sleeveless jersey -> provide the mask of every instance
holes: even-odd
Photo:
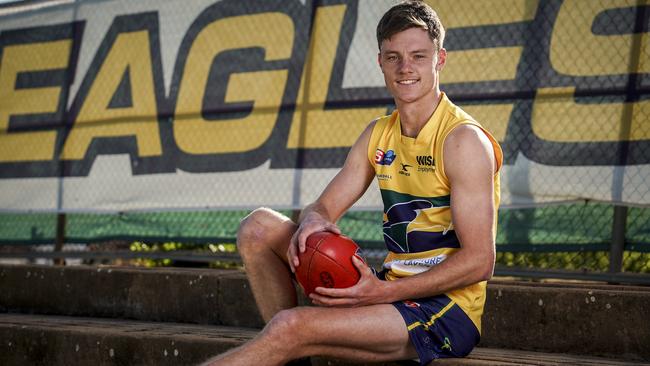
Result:
[[[373,129],[368,147],[368,158],[374,168],[384,206],[383,225],[383,237],[389,253],[384,262],[387,281],[423,272],[452,256],[461,247],[451,220],[450,197],[450,185],[444,170],[443,146],[445,139],[454,128],[462,124],[475,125],[484,131],[492,143],[498,168],[502,165],[502,152],[495,138],[478,124],[473,118],[451,102],[443,92],[437,109],[415,139],[402,135],[398,111],[377,120]],[[480,331],[480,318],[484,307],[487,283],[483,281],[445,294],[463,309]],[[494,176],[495,222],[496,226],[496,212],[499,202],[499,173]]]

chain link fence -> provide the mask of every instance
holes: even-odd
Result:
[[[101,248],[131,249],[133,242],[163,248],[163,243],[184,243],[167,248],[223,251],[231,249],[239,220],[253,208],[264,204],[289,214],[315,199],[341,166],[349,148],[369,121],[394,109],[376,61],[375,25],[394,0],[270,1],[173,1],[64,0],[36,1],[0,6],[0,244],[0,254],[24,250],[30,245],[76,243]],[[641,0],[491,0],[430,1],[447,28],[448,62],[441,74],[442,90],[493,133],[503,147],[502,196],[497,243],[499,268],[529,270],[617,273],[650,273],[650,14],[650,7]],[[369,250],[382,250],[381,207],[375,185],[339,223],[342,229]]]
[[[614,210],[613,206],[601,203],[581,203],[568,205],[556,205],[537,208],[500,210],[497,238],[497,264],[504,268],[516,268],[522,271],[518,276],[525,276],[526,270],[571,270],[575,279],[587,272],[610,273],[610,263]],[[194,251],[216,254],[233,251],[238,223],[248,211],[215,211],[211,212],[97,214],[68,214],[66,222],[66,243],[84,244],[73,246],[69,250],[97,251],[135,250],[144,254],[148,251]],[[3,234],[0,249],[0,257],[13,253],[25,254],[31,245],[51,246],[56,237],[57,214],[23,215],[2,214],[0,230]],[[650,209],[628,208],[624,250],[619,272],[643,274],[650,273]],[[385,254],[381,228],[382,211],[351,211],[338,222],[342,231],[356,240],[375,263]],[[172,264],[188,261],[159,260],[139,263]],[[98,263],[90,258],[84,263]],[[292,211],[283,211],[288,216]],[[555,275],[549,272],[548,277]]]

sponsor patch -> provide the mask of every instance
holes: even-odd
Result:
[[[418,164],[417,172],[428,173],[433,173],[435,170],[435,160],[432,156],[428,155],[420,155],[415,157]]]
[[[385,152],[382,150],[378,148],[376,151],[375,156],[375,164],[390,166],[393,162],[395,160],[396,156],[395,152],[393,150],[389,150]]]

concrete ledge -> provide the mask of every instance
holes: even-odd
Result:
[[[0,268],[0,312],[16,312],[130,319],[222,325],[261,328],[263,324],[244,274],[234,270],[217,270],[170,268],[149,269],[145,268],[77,266],[65,267],[41,266],[16,266],[6,265]]]
[[[178,269],[154,269],[111,267],[81,267],[19,266],[0,265],[0,312],[9,312],[115,318],[259,328],[263,326],[244,273],[234,270]],[[483,323],[482,347],[588,355],[640,361],[650,361],[650,323],[647,319],[647,312],[650,307],[650,287],[612,286],[596,284],[545,284],[494,280],[489,283],[487,300]]]
[[[229,327],[207,326],[172,323],[159,323],[110,319],[14,314],[0,314],[0,365],[41,365],[46,366],[85,365],[196,365],[212,356],[223,352],[253,337],[258,330]]]
[[[259,330],[232,327],[162,323],[108,319],[16,314],[0,314],[0,364],[5,366],[32,365],[62,366],[87,365],[195,365],[253,337]],[[432,365],[535,365],[539,366],[552,365],[643,365],[638,363],[600,358],[507,350],[477,348],[467,359],[451,359],[434,361]],[[391,366],[406,365],[402,362],[372,363],[351,363],[346,361],[323,358],[313,358],[313,366],[372,366]]]
[[[483,333],[480,345],[486,347],[507,348],[564,353],[574,353],[641,360],[650,360],[650,323],[647,312],[650,308],[650,288],[646,287],[573,284],[548,284],[492,281],[488,286],[487,302],[483,319]]]

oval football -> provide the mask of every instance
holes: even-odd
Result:
[[[314,291],[316,287],[325,287],[344,288],[352,286],[358,282],[360,275],[352,261],[352,256],[357,255],[358,257],[359,247],[354,241],[347,237],[329,232],[318,232],[309,236],[306,243],[306,250],[299,255],[300,264],[296,269],[296,278],[302,287],[307,296]]]

